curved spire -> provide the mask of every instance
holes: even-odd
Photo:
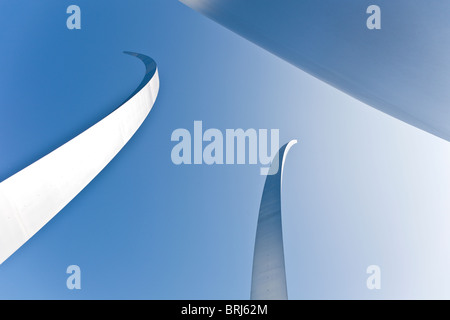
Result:
[[[450,1],[418,1],[402,0],[352,1],[320,0],[282,0],[272,1],[250,0],[179,0],[187,5],[297,67],[361,101],[385,113],[446,140],[450,142],[450,92],[447,87],[450,82],[450,44],[448,40],[450,8]],[[380,8],[378,20],[382,29],[371,29],[367,26],[372,20],[372,3]],[[421,23],[413,23],[411,19],[419,19]]]
[[[2,263],[38,231],[60,211],[94,179],[125,145],[141,125],[154,105],[159,89],[159,79],[156,63],[149,57],[137,53],[125,52],[142,60],[146,68],[146,74],[135,92],[122,105],[96,124],[55,150],[9,178],[0,183],[0,263]]]
[[[284,255],[283,242],[281,212],[281,200],[282,178],[285,159],[290,148],[297,143],[297,140],[293,140],[281,147],[274,159],[271,168],[275,167],[276,173],[267,176],[260,205],[254,252],[251,292],[251,300],[283,300],[288,298],[287,290]],[[278,169],[280,159],[281,161],[281,170]]]

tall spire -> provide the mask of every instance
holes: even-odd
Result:
[[[251,300],[284,300],[288,299],[287,290],[282,230],[281,207],[281,195],[283,168],[286,156],[289,150],[297,141],[293,140],[282,146],[275,157],[269,172],[274,174],[267,176],[261,201],[257,227],[254,254],[251,291]]]
[[[137,53],[125,52],[142,60],[146,68],[145,76],[138,88],[130,98],[118,108],[103,119],[62,146],[0,183],[0,264],[2,263],[37,232],[61,210],[89,184],[119,152],[134,134],[143,122],[154,105],[159,89],[159,79],[156,63],[149,57]]]

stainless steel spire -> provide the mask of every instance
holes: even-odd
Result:
[[[57,149],[4,181],[0,183],[0,263],[2,263],[58,213],[82,190],[91,182],[116,155],[136,132],[152,108],[159,90],[159,81],[156,63],[149,57],[137,53],[125,52],[142,60],[146,68],[146,72],[143,80],[133,95],[122,105],[102,120]]]
[[[294,139],[280,148],[279,152],[275,155],[271,170],[274,174],[267,176],[261,201],[255,242],[253,266],[251,292],[251,300],[284,300],[288,298],[287,290],[282,230],[281,207],[281,194],[283,169],[286,156],[289,150],[297,141]],[[277,170],[280,166],[281,170]]]
[[[430,1],[390,0],[379,0],[371,2],[354,0],[339,1],[331,0],[179,0],[187,5],[303,70],[365,103],[409,124],[450,141],[450,91],[448,87],[450,80],[450,44],[448,40],[450,31],[450,1]],[[381,30],[372,30],[366,25],[370,19],[370,8],[374,3],[381,9],[380,20]]]

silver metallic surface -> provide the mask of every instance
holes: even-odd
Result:
[[[4,181],[0,183],[0,263],[2,263],[37,232],[61,210],[80,192],[91,182],[116,155],[135,133],[145,119],[152,108],[159,90],[159,81],[156,63],[149,57],[135,53],[125,52],[142,60],[146,67],[145,77],[133,95],[122,105],[102,120],[57,149]]]
[[[429,1],[391,0],[363,1],[355,0],[179,0],[187,5],[301,69],[365,103],[409,124],[450,141],[450,91],[448,87],[450,80],[450,21],[450,1],[434,0]],[[381,30],[370,30],[366,25],[370,16],[367,12],[370,5],[377,5],[381,10]]]
[[[264,188],[260,206],[255,243],[253,265],[251,291],[251,300],[284,300],[288,299],[287,290],[283,242],[281,211],[281,195],[283,170],[286,157],[289,150],[297,141],[293,140],[280,148],[279,152],[275,155],[273,163],[271,168],[275,167],[276,174],[267,176]],[[281,161],[281,170],[278,170],[279,166],[279,161]]]

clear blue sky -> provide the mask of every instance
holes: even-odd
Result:
[[[450,222],[450,147],[448,143],[383,114],[323,83],[174,0],[94,1],[84,0],[0,1],[0,181],[8,177],[67,141],[114,110],[138,85],[144,72],[140,61],[123,54],[126,49],[151,56],[158,63],[161,85],[159,97],[147,120],[125,148],[91,184],[47,225],[0,267],[0,298],[106,299],[111,298],[162,299],[245,299],[249,297],[253,246],[259,203],[264,182],[257,166],[175,166],[171,161],[171,132],[178,128],[192,129],[194,120],[202,120],[205,127],[223,130],[230,128],[280,129],[280,144],[296,138],[300,141],[290,152],[286,163],[283,193],[283,213],[289,293],[291,298],[372,298],[447,297],[450,243],[447,238]],[[383,274],[383,290],[371,293],[365,288],[366,266],[380,264]],[[82,273],[82,290],[73,292],[66,288],[66,267],[72,264],[80,265]],[[66,8],[72,4],[80,5],[82,12],[82,30],[70,31],[66,28]]]

